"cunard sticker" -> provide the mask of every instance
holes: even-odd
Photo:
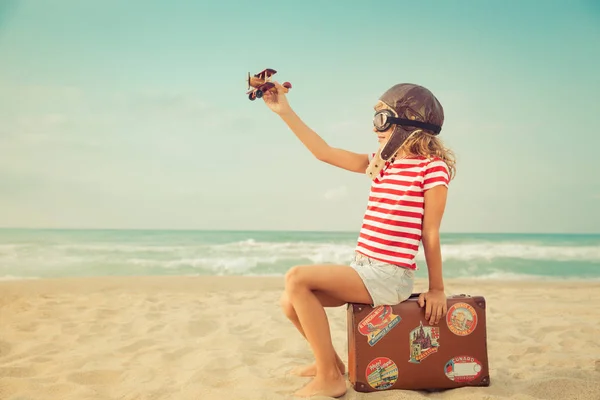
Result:
[[[468,335],[474,331],[477,325],[477,314],[474,308],[470,305],[466,303],[457,303],[452,305],[448,311],[446,316],[446,320],[449,330],[453,333],[459,336],[464,336]]]
[[[419,363],[430,355],[438,351],[439,343],[439,328],[435,327],[423,326],[422,321],[419,327],[412,330],[409,335],[410,351],[410,357],[409,362],[414,363]]]
[[[474,380],[481,374],[482,366],[480,362],[473,357],[467,356],[460,356],[450,359],[445,366],[445,375],[451,380],[455,382],[469,382]]]
[[[363,335],[367,337],[369,345],[374,346],[379,341],[394,327],[401,321],[401,317],[392,313],[392,307],[388,305],[383,305],[377,307],[362,320],[358,325],[359,332]]]
[[[378,357],[371,361],[366,368],[366,379],[370,386],[377,390],[384,390],[392,387],[397,380],[398,376],[398,369],[395,363],[391,359],[384,357]]]

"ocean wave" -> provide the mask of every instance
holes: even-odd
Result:
[[[512,242],[486,242],[468,243],[441,244],[442,259],[466,260],[489,260],[510,258],[535,260],[574,261],[600,261],[600,245],[594,246],[552,245]],[[332,261],[346,260],[351,257],[355,247],[355,242],[342,244],[334,243],[290,242],[261,242],[251,239],[242,241],[212,246],[209,248],[214,251],[235,254],[245,254],[274,253],[279,255],[288,256],[306,257],[317,263]],[[416,259],[424,260],[424,253],[421,245]]]
[[[331,242],[289,241],[283,242],[248,240],[219,244],[210,244],[202,243],[170,245],[148,245],[113,243],[91,244],[87,243],[59,244],[0,244],[0,259],[33,256],[39,257],[47,255],[57,257],[70,255],[111,256],[119,257],[120,254],[156,256],[177,256],[185,258],[212,257],[216,255],[220,258],[235,257],[243,255],[255,257],[292,258],[306,258],[316,263],[349,260],[355,249],[356,241]],[[480,259],[487,260],[509,258],[522,259],[566,261],[570,260],[600,262],[600,244],[580,246],[574,245],[561,245],[515,242],[491,242],[442,243],[441,250],[443,259],[470,260]],[[423,249],[421,246],[417,258],[424,259]]]
[[[441,247],[442,255],[443,259],[472,260],[480,259],[490,261],[496,259],[505,259],[509,258],[518,259],[537,260],[570,261],[600,261],[600,246],[568,246],[546,245],[519,243],[496,243],[488,242],[486,243],[470,243],[443,245]],[[423,257],[422,250],[420,255]]]
[[[259,240],[251,237],[222,243],[210,243],[191,239],[148,243],[143,240],[130,240],[131,244],[116,241],[106,242],[57,242],[5,243],[0,246],[0,273],[9,276],[31,275],[46,276],[111,273],[160,274],[236,274],[249,275],[282,274],[294,265],[319,264],[347,264],[351,261],[357,241],[345,237],[322,241],[312,240],[298,236],[299,240],[278,241],[273,237],[268,240]],[[508,279],[513,272],[521,279],[527,274],[537,277],[550,274],[555,275],[566,273],[581,276],[599,276],[600,244],[586,242],[578,246],[575,239],[562,243],[536,241],[502,241],[460,240],[452,239],[442,243],[442,255],[445,273],[450,277],[488,277],[495,280],[497,275]],[[417,256],[417,263],[421,269],[426,269],[424,253],[421,247]],[[577,271],[572,269],[570,265],[577,265]]]
[[[196,246],[190,246],[154,245],[145,245],[113,244],[64,244],[62,245],[53,245],[52,247],[56,250],[82,252],[114,253],[165,253],[167,254],[182,251],[192,248]]]
[[[554,275],[537,275],[524,273],[500,272],[493,272],[489,273],[485,273],[480,275],[460,276],[451,276],[450,279],[455,278],[463,280],[476,280],[509,281],[547,281],[551,282],[562,281],[600,281],[600,277],[597,276],[593,277],[572,276],[562,275],[558,276]]]

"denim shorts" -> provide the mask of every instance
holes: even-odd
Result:
[[[383,305],[395,305],[409,298],[412,293],[414,282],[414,276],[415,272],[413,270],[370,258],[360,253],[356,252],[350,266],[356,270],[363,282],[373,301],[372,307]]]

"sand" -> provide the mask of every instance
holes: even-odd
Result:
[[[308,345],[280,311],[278,299],[283,285],[282,278],[202,277],[88,278],[0,282],[0,400],[48,399],[59,400],[107,399],[132,400],[159,399],[287,399],[308,380],[287,374],[293,366],[313,362]],[[447,294],[464,293],[485,295],[488,306],[488,348],[492,385],[486,388],[460,388],[437,393],[397,390],[369,394],[357,393],[350,387],[343,399],[582,399],[589,400],[600,399],[600,282],[574,283],[465,281],[446,280]],[[335,347],[344,360],[347,354],[345,308],[328,309]],[[419,280],[417,289],[422,290],[427,283]]]

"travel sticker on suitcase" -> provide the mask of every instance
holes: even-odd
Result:
[[[439,343],[439,328],[435,327],[423,326],[422,321],[419,327],[412,330],[409,335],[410,351],[410,357],[409,362],[414,363],[419,363],[428,356],[438,351]]]
[[[444,371],[447,377],[454,382],[470,382],[477,378],[481,374],[482,366],[479,360],[469,356],[459,356],[451,359],[445,364]]]
[[[366,378],[370,386],[377,390],[384,390],[388,389],[394,385],[398,378],[398,369],[395,363],[390,359],[386,357],[378,357],[371,361],[366,368]]]
[[[470,304],[464,303],[457,303],[451,306],[448,311],[446,316],[446,320],[449,330],[453,333],[459,336],[464,336],[468,335],[474,331],[477,325],[477,314],[474,308]]]
[[[387,305],[377,307],[362,320],[358,325],[358,329],[361,334],[367,337],[369,345],[374,346],[379,341],[395,326],[401,321],[401,317],[392,313],[392,306]]]

